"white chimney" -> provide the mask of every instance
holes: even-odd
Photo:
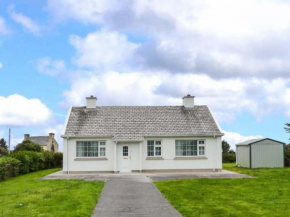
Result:
[[[97,98],[92,95],[90,97],[86,97],[86,108],[96,108]]]
[[[188,95],[183,97],[182,100],[183,98],[183,106],[187,109],[193,109],[194,107],[194,96],[191,96],[189,93]]]

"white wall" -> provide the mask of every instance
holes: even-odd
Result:
[[[246,167],[249,168],[250,166],[250,150],[248,145],[239,145],[241,146],[237,146],[236,151],[236,164],[242,166],[242,167]]]
[[[68,162],[67,159],[67,139],[64,139],[63,158],[63,171],[67,171],[67,164],[68,166],[68,170],[71,171],[114,171],[114,147],[115,143],[110,139],[106,138],[90,138],[86,139],[80,138],[78,139],[69,139],[68,142]],[[106,141],[106,158],[109,160],[102,160],[82,161],[76,161],[76,142],[78,141]]]
[[[199,137],[185,138],[179,137],[177,138],[147,138],[141,143],[142,147],[142,170],[156,170],[179,169],[222,169],[221,137]],[[63,171],[84,171],[114,171],[115,158],[114,151],[115,142],[110,139],[88,138],[90,139],[69,139],[68,142],[69,149],[67,162],[67,139],[64,139],[63,155],[64,153],[63,162]],[[106,140],[106,158],[109,160],[101,161],[76,161],[76,141],[93,141],[97,141],[102,140]],[[175,140],[179,140],[183,139],[192,140],[205,140],[205,155],[208,159],[174,160],[175,156]],[[119,156],[122,152],[121,147],[122,144],[130,144],[132,152],[132,170],[140,170],[140,143],[117,143],[117,161],[116,165],[119,172]],[[147,140],[162,140],[162,154],[163,160],[146,160],[147,156]]]
[[[271,140],[264,140],[259,142],[258,142],[251,145],[252,159],[252,168],[269,168],[284,167],[284,145]]]
[[[161,169],[159,170],[174,169],[222,169],[222,162],[221,141],[221,137],[199,137],[185,138],[180,137],[176,138],[147,138],[142,144],[143,152],[142,161],[142,170],[156,170]],[[205,140],[205,155],[208,159],[201,159],[179,160],[174,160],[175,156],[175,140],[182,140]],[[165,160],[146,160],[147,156],[147,140],[162,140],[162,156]]]

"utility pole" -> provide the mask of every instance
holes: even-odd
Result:
[[[9,138],[8,142],[9,144],[9,148],[8,152],[10,155],[10,147],[11,135],[11,131],[9,127]]]

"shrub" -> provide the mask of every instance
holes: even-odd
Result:
[[[0,157],[3,156],[7,155],[8,154],[8,150],[2,147],[0,147]]]
[[[0,160],[0,181],[6,180],[7,179],[11,177],[17,176],[19,173],[19,168],[21,164],[22,163],[18,160],[14,158],[10,157],[1,157]]]
[[[20,174],[24,174],[35,171],[41,169],[41,160],[42,160],[39,154],[39,153],[31,151],[19,151],[11,154],[11,157],[15,158],[20,161],[21,161],[20,171]]]
[[[39,144],[31,142],[32,141],[27,140],[20,143],[15,147],[14,152],[23,151],[30,151],[39,152],[43,151],[42,147]]]
[[[235,163],[236,161],[236,156],[235,152],[232,152],[228,153],[222,153],[222,162],[225,163]]]
[[[285,167],[290,167],[290,144],[286,145],[285,146],[285,150],[284,154],[285,160]]]
[[[63,153],[57,152],[58,153],[53,153],[54,161],[53,159],[54,167],[62,167],[63,165]]]

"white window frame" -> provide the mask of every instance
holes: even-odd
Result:
[[[80,141],[76,141],[76,158],[106,158],[107,154],[107,148],[106,141],[102,140],[78,140]],[[77,156],[78,152],[78,142],[98,142],[98,156]],[[100,156],[101,154],[101,148],[105,148],[105,154],[104,156]],[[104,143],[104,145],[102,144],[101,146],[101,143]]]
[[[206,155],[206,140],[204,139],[176,139],[175,142],[175,157],[186,157],[184,158],[189,157],[205,157]],[[184,140],[189,141],[197,141],[197,155],[189,155],[185,156],[181,155],[176,155],[176,141],[186,141]],[[199,147],[204,147],[204,155],[200,155],[199,152]],[[202,144],[200,144],[200,141],[204,143]]]
[[[163,150],[162,145],[162,141],[160,140],[155,140],[151,139],[153,140],[147,140],[147,145],[146,143],[147,151],[147,157],[162,157],[162,152],[163,154],[162,148]],[[153,156],[149,156],[148,153],[148,143],[149,141],[153,141],[154,143],[154,147],[153,145],[154,149]],[[156,147],[160,147],[161,149],[161,154],[160,155],[156,155]],[[160,142],[160,145],[156,145],[156,142]]]

